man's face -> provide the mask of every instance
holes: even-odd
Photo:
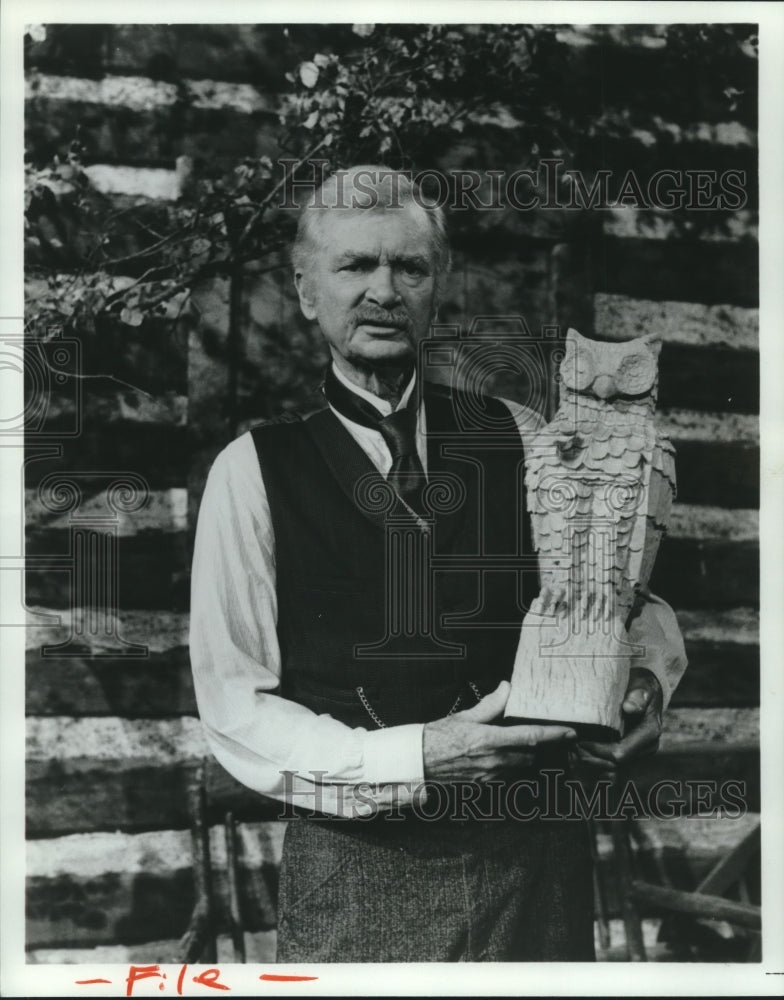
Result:
[[[335,209],[325,211],[317,231],[319,242],[306,272],[295,277],[303,315],[318,321],[334,355],[361,369],[405,367],[416,358],[416,344],[426,335],[435,311],[436,274],[429,221],[421,208],[410,204],[403,207],[382,211]]]

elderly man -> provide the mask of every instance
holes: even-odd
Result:
[[[482,402],[491,432],[479,426],[467,455],[454,448],[462,391],[424,383],[415,371],[418,343],[428,335],[450,261],[442,211],[427,207],[407,177],[375,167],[357,167],[328,179],[302,213],[293,255],[295,282],[303,314],[320,325],[333,359],[318,400],[306,414],[253,429],[225,448],[213,465],[201,504],[193,568],[191,651],[197,699],[208,740],[217,759],[244,785],[308,812],[287,826],[280,878],[278,961],[592,960],[593,908],[590,847],[584,822],[535,816],[487,794],[515,777],[538,778],[544,765],[567,768],[576,733],[564,726],[501,725],[524,606],[538,593],[535,573],[474,571],[468,558],[486,551],[518,557],[531,549],[527,514],[520,519],[519,475],[526,433],[538,426],[535,413],[489,397]],[[635,724],[618,744],[582,747],[582,755],[607,766],[656,745],[663,705],[686,663],[672,610],[652,597],[639,607],[632,636],[647,648],[643,667],[635,668],[623,708]],[[390,617],[423,598],[428,609],[416,628],[390,633]],[[435,511],[424,487],[439,482],[457,484],[458,500]],[[409,557],[397,578],[391,571],[394,538],[407,538],[422,558]],[[441,557],[465,568],[431,573]],[[428,545],[417,547],[418,532],[427,533]],[[390,518],[405,531],[389,533]]]

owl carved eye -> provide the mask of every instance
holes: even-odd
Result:
[[[657,368],[655,359],[647,354],[637,353],[629,355],[621,360],[615,374],[615,381],[618,391],[625,395],[638,395],[644,393],[652,387],[655,381]]]
[[[571,389],[581,391],[586,389],[592,384],[594,377],[594,369],[591,357],[586,351],[580,350],[578,346],[569,343],[560,369],[564,384]]]

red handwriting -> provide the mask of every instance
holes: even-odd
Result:
[[[259,976],[258,978],[263,981],[284,982],[291,982],[312,981],[317,979],[319,977],[311,976],[285,975],[266,974],[266,973]]]
[[[218,969],[212,968],[206,970],[198,976],[193,977],[193,982],[216,989],[223,990],[230,990],[228,986],[223,984],[218,981],[220,973]]]
[[[127,998],[133,996],[135,983],[150,979],[159,979],[158,990],[165,991],[168,979],[166,972],[162,972],[160,965],[149,965],[141,966],[131,965],[125,981]],[[217,968],[210,968],[189,977],[189,982],[215,990],[230,991],[231,987],[220,981],[221,971]],[[281,983],[288,982],[302,982],[318,980],[317,976],[288,975],[264,973],[257,978],[262,981]],[[176,994],[182,996],[186,983],[186,973],[189,967],[183,963],[176,978]],[[74,981],[76,985],[109,984],[113,981],[103,978]]]
[[[159,990],[165,990],[166,973],[161,973],[159,965],[149,966],[130,966],[128,975],[126,979],[126,996],[132,996],[135,982],[148,978],[159,977],[162,981],[159,985]],[[191,977],[193,982],[197,984],[220,990],[230,990],[228,986],[219,982],[220,971],[216,968],[210,968],[195,976]],[[183,965],[177,978],[177,994],[182,996],[183,982],[187,965]]]

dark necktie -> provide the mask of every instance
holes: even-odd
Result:
[[[413,511],[419,514],[425,514],[425,507],[422,500],[422,492],[426,482],[424,472],[416,447],[416,392],[413,391],[406,407],[384,417],[377,408],[340,382],[330,367],[325,377],[324,390],[328,403],[346,417],[361,425],[377,430],[382,436],[391,454],[392,463],[387,480],[396,492]]]

